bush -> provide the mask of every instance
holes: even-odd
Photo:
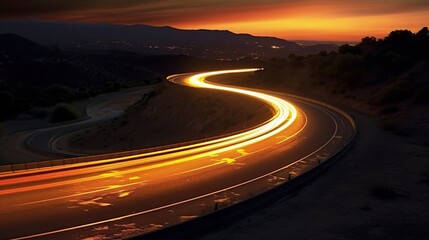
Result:
[[[81,117],[80,111],[78,109],[71,105],[66,103],[58,103],[52,110],[50,116],[50,121],[53,122],[60,122],[78,119],[79,118]]]
[[[357,87],[367,74],[365,66],[364,58],[361,56],[349,54],[338,54],[335,59],[333,63],[333,72],[335,77],[343,81],[351,87]]]

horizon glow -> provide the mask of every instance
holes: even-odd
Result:
[[[130,0],[125,1],[113,0],[104,1],[98,0],[74,1],[55,1],[51,0],[39,1],[24,0],[19,3],[11,1],[0,2],[0,19],[36,19],[125,24],[144,24],[158,26],[169,26],[185,29],[204,29],[229,30],[236,33],[247,33],[260,36],[272,36],[290,40],[358,41],[365,36],[383,37],[391,31],[399,29],[408,29],[415,32],[429,25],[429,1],[423,0],[362,0],[358,2],[347,0],[282,0],[238,0],[234,1],[218,0],[197,1],[193,0],[166,0],[160,1],[150,0],[146,1]]]

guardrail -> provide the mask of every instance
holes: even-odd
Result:
[[[192,239],[205,234],[210,231],[222,229],[230,223],[236,222],[253,211],[277,202],[281,199],[289,195],[304,185],[310,182],[317,176],[326,170],[344,155],[350,148],[354,142],[358,129],[354,118],[344,111],[334,106],[316,100],[308,99],[313,103],[326,107],[341,114],[351,125],[353,130],[352,134],[345,144],[335,152],[327,159],[323,161],[319,161],[314,165],[305,169],[300,174],[293,177],[289,176],[285,182],[258,195],[220,209],[216,205],[215,209],[204,215],[155,231],[132,237],[133,240],[138,239],[152,240],[161,239],[179,240],[184,239]],[[288,96],[307,101],[307,98],[293,95]],[[284,169],[286,174],[289,169]]]

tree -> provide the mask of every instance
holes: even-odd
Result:
[[[429,37],[429,31],[428,27],[426,27],[422,28],[419,32],[416,33],[416,37],[422,39],[428,39]]]
[[[358,46],[360,48],[360,52],[365,55],[371,54],[375,52],[377,48],[378,44],[377,39],[374,37],[366,37],[362,39]]]
[[[358,55],[354,55],[349,53],[350,54],[338,54],[335,59],[333,65],[334,71],[334,75],[339,79],[343,81],[353,88],[358,86],[360,81],[363,79],[366,74],[366,70],[364,61],[363,57]]]
[[[429,31],[428,27],[425,27],[420,30],[420,31],[416,33],[416,42],[417,40],[416,49],[416,53],[418,54],[424,59],[428,60],[429,58]]]
[[[339,48],[338,53],[343,54],[353,54],[355,55],[360,54],[360,50],[357,46],[353,46],[346,44],[345,45],[341,45]]]
[[[73,106],[69,104],[65,103],[60,103],[56,105],[55,106],[51,111],[50,120],[52,122],[60,122],[78,119],[79,118],[81,117],[81,114],[79,110]]]

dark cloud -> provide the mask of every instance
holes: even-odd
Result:
[[[20,17],[37,16],[46,14],[59,13],[72,13],[78,11],[85,11],[106,9],[119,8],[124,8],[136,6],[142,3],[142,1],[134,0],[40,0],[36,1],[32,0],[22,0],[18,1],[0,1],[0,16],[11,16]],[[157,1],[144,1],[146,3],[155,2]]]
[[[278,8],[310,7],[316,5],[330,6],[333,11],[338,11],[337,15],[347,15],[358,16],[379,15],[404,12],[409,11],[427,11],[429,8],[429,0],[362,0],[358,1],[336,0],[238,0],[234,1],[228,0],[30,0],[0,1],[0,18],[41,18],[58,19],[100,21],[128,23],[159,23],[170,24],[180,21],[197,21],[201,19],[217,17],[221,20],[227,12],[230,15],[238,14],[245,15],[247,10],[257,11],[259,7],[262,10],[269,8],[273,9]]]
[[[100,17],[105,14],[109,14],[110,11],[117,11],[127,13],[133,13],[143,15],[153,15],[167,13],[175,13],[179,15],[183,13],[194,12],[201,10],[210,11],[216,9],[220,11],[228,10],[232,8],[238,10],[250,6],[262,6],[275,4],[284,5],[296,4],[300,2],[304,2],[307,0],[290,0],[286,1],[276,0],[239,0],[235,1],[225,0],[76,0],[22,0],[18,1],[0,1],[0,17],[27,17],[63,14],[69,15],[78,14],[85,12],[93,11],[94,17]]]

